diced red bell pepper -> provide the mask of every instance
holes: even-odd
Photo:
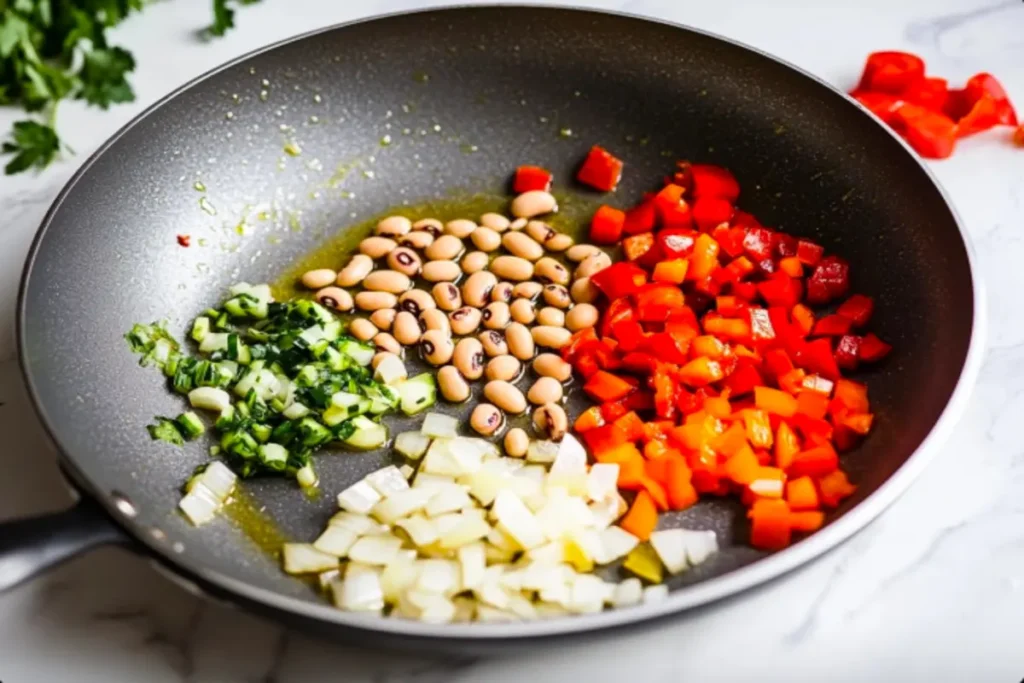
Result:
[[[607,205],[602,205],[595,213],[592,219],[589,233],[591,242],[598,244],[617,244],[622,236],[625,220],[625,212]]]
[[[773,231],[763,227],[753,227],[747,229],[743,243],[744,248],[747,253],[755,263],[759,263],[763,261],[772,259],[772,249]]]
[[[653,233],[648,232],[625,237],[622,241],[622,245],[623,253],[629,261],[638,261],[650,253],[655,244],[655,239]]]
[[[820,338],[807,343],[797,359],[797,363],[807,370],[821,375],[834,381],[840,378],[840,372],[833,355],[830,340],[826,338]]]
[[[600,369],[594,356],[589,354],[587,355],[583,355],[577,358],[574,365],[575,369],[586,379],[588,379],[598,372]]]
[[[591,453],[595,455],[608,452],[628,442],[624,432],[613,424],[605,424],[589,430],[582,434],[583,439]]]
[[[700,197],[694,201],[691,211],[694,220],[699,230],[710,231],[721,224],[728,222],[732,216],[734,211],[732,204],[729,200],[716,197]]]
[[[619,347],[622,351],[627,352],[635,351],[643,345],[646,335],[641,324],[637,321],[632,319],[615,321],[611,326],[611,334],[619,343]]]
[[[723,378],[725,373],[720,362],[705,357],[701,357],[690,361],[679,370],[679,379],[689,386],[700,387],[705,386]]]
[[[697,234],[691,230],[679,228],[661,230],[656,237],[662,258],[669,259],[677,259],[684,258],[693,253]]]
[[[700,334],[700,330],[696,315],[691,308],[685,306],[680,309],[673,312],[665,323],[664,331],[672,336],[679,341],[684,341],[688,344],[694,338]]]
[[[803,265],[797,257],[793,256],[791,257],[784,257],[779,260],[779,271],[793,278],[801,278],[803,275]]]
[[[856,91],[851,95],[866,108],[885,123],[890,126],[896,123],[898,110],[905,104],[905,100],[898,96],[879,92],[861,91]]]
[[[727,389],[731,392],[731,396],[737,397],[752,393],[756,387],[763,384],[764,379],[753,362],[745,359],[740,359],[735,370],[723,380],[723,387]]]
[[[769,306],[777,306],[787,308],[791,308],[800,302],[802,294],[802,286],[800,281],[783,274],[773,276],[757,285],[758,292]]]
[[[814,266],[820,261],[824,254],[824,248],[806,239],[798,240],[796,257],[805,265]]]
[[[599,289],[611,300],[624,298],[636,292],[647,283],[647,274],[643,269],[634,264],[626,262],[617,262],[589,277],[592,283]]]
[[[552,176],[551,172],[539,166],[524,165],[517,168],[513,182],[513,189],[515,193],[520,194],[530,191],[549,191],[552,183]]]
[[[775,339],[776,335],[770,319],[769,313],[766,309],[754,307],[749,309],[749,322],[751,333],[751,340],[756,344],[769,342]]]
[[[750,542],[753,547],[763,550],[771,551],[780,550],[788,546],[791,541],[791,512],[785,501],[778,499],[760,499],[755,501],[748,514],[751,520]]]
[[[918,105],[905,103],[895,112],[895,119],[891,124],[923,158],[941,159],[949,157],[953,152],[957,136],[957,127],[955,122],[944,114],[931,111]]]
[[[573,428],[577,433],[582,434],[590,430],[603,426],[605,422],[598,406],[592,406],[582,411],[574,423]]]
[[[859,336],[847,334],[839,338],[834,355],[837,365],[841,368],[847,370],[856,370],[858,363],[859,350],[861,339]]]
[[[634,387],[623,379],[611,373],[601,370],[587,380],[583,388],[594,399],[604,402],[615,401],[624,397],[634,390]]]
[[[702,164],[690,164],[689,169],[692,186],[692,196],[695,200],[705,198],[717,198],[726,200],[731,203],[735,203],[739,196],[740,187],[738,182],[731,172],[724,168],[718,166]]]
[[[846,379],[841,379],[836,382],[835,389],[834,400],[844,407],[849,413],[865,413],[869,411],[869,403],[867,387],[863,384]]]
[[[662,332],[648,335],[642,342],[642,350],[651,356],[663,362],[675,364],[685,363],[687,359],[686,352],[688,348],[685,343],[681,343],[669,334]]]
[[[784,349],[773,349],[766,352],[764,358],[764,365],[769,377],[776,378],[784,375],[793,370],[794,366],[790,357]]]
[[[843,499],[853,494],[856,490],[856,486],[850,483],[845,473],[840,470],[836,470],[818,480],[818,485],[821,504],[827,507],[837,507]]]
[[[788,477],[795,478],[805,476],[822,477],[834,471],[839,467],[838,455],[831,446],[823,445],[799,452],[795,455],[792,463],[787,470]]]
[[[864,362],[877,362],[889,354],[892,349],[891,345],[883,341],[871,332],[861,338],[861,340],[858,352],[858,359]]]
[[[721,246],[722,251],[733,258],[741,256],[744,252],[743,242],[746,235],[746,229],[741,227],[726,227],[718,226],[712,231],[712,235]]]
[[[847,334],[850,330],[852,326],[852,320],[841,314],[837,313],[823,317],[815,322],[811,334],[813,336],[841,336]]]
[[[655,283],[649,283],[640,288],[633,296],[636,303],[637,318],[641,321],[648,322],[658,321],[663,322],[673,313],[681,309],[686,304],[683,292],[679,287],[671,284]]]
[[[846,295],[849,288],[849,267],[846,261],[834,255],[824,258],[818,263],[807,282],[807,301],[812,304],[824,304]]]
[[[901,96],[903,100],[926,108],[936,112],[943,112],[949,96],[947,79],[932,77],[926,77],[912,84],[903,91]]]
[[[851,296],[838,307],[837,313],[848,318],[852,321],[854,327],[862,327],[867,324],[873,312],[874,306],[873,298],[859,294],[855,294]]]
[[[623,162],[601,147],[596,145],[592,147],[577,174],[577,181],[603,192],[613,191],[621,178]]]
[[[738,317],[744,314],[749,307],[747,302],[733,295],[717,296],[715,302],[715,311],[725,317]]]
[[[690,206],[683,198],[686,188],[670,183],[660,190],[653,200],[657,214],[663,228],[690,228],[693,224],[692,212]]]
[[[806,337],[812,332],[815,322],[815,318],[813,312],[806,306],[802,304],[796,304],[791,310],[791,315],[794,325],[802,336]]]
[[[662,364],[658,364],[651,378],[651,383],[654,390],[654,401],[655,413],[659,418],[668,419],[674,418],[676,413],[675,396],[676,390],[675,383]]]
[[[560,349],[560,354],[563,360],[570,363],[574,363],[575,359],[595,343],[599,341],[596,331],[591,327],[587,327],[574,333],[570,338],[568,343]],[[632,312],[628,299],[624,300],[626,312],[631,316]],[[607,322],[607,314],[605,317]]]
[[[882,51],[871,53],[868,57],[857,90],[886,93],[898,95],[910,86],[924,79],[925,67],[923,60],[915,55],[909,53],[897,51]]]
[[[646,200],[627,211],[623,228],[623,232],[628,235],[640,234],[653,231],[656,225],[657,216],[655,204],[652,200]]]
[[[792,510],[816,510],[819,506],[819,497],[814,481],[811,477],[800,477],[788,481],[786,485],[786,492],[785,496],[789,505]]]
[[[623,401],[604,402],[600,407],[601,418],[608,423],[613,423],[628,412],[628,408],[624,405]]]

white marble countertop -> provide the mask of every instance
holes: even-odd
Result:
[[[493,681],[625,680],[631,673],[650,681],[868,681],[1018,681],[1024,674],[1024,650],[1020,645],[1024,606],[1024,470],[1015,463],[1023,448],[1014,415],[1024,404],[1024,329],[1018,299],[1024,248],[1024,153],[993,134],[964,143],[953,159],[933,164],[973,237],[989,294],[989,349],[970,407],[945,448],[910,491],[868,529],[824,558],[768,586],[637,635],[512,659],[432,659],[348,648],[317,641],[187,594],[137,558],[116,550],[98,551],[0,598],[0,682],[9,683],[61,681],[119,683],[178,681]],[[9,441],[0,456],[0,518],[59,509],[70,500],[56,469],[53,453],[27,402],[14,360],[13,315],[18,276],[32,235],[59,188],[90,151],[157,97],[214,66],[264,44],[323,25],[424,5],[416,0],[270,0],[238,11],[238,29],[222,40],[200,44],[193,33],[207,19],[209,0],[157,3],[116,31],[116,41],[136,53],[138,102],[103,112],[63,106],[60,127],[78,154],[37,176],[0,177],[0,431]],[[846,88],[854,83],[865,55],[875,49],[909,49],[922,55],[934,71],[957,82],[980,70],[994,71],[1024,108],[1024,4],[1013,0],[842,0],[814,3],[809,0],[682,2],[675,0],[576,0],[576,4],[652,15],[721,33],[772,52]],[[17,113],[0,110],[0,130],[5,130]]]

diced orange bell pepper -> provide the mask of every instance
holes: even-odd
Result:
[[[799,258],[793,256],[780,259],[778,268],[792,278],[801,278],[803,275],[803,266]]]
[[[800,511],[798,512],[791,512],[789,517],[792,530],[804,532],[811,532],[816,531],[823,526],[825,516],[823,512],[819,511]]]
[[[667,494],[664,487],[657,481],[649,477],[645,476],[642,481],[643,490],[649,494],[658,511],[664,512],[670,510]]]
[[[844,406],[851,413],[865,413],[869,412],[869,405],[867,388],[865,385],[846,379],[840,379],[835,383],[834,399]]]
[[[701,335],[693,339],[690,346],[690,354],[691,358],[707,357],[713,360],[719,360],[727,356],[728,350],[726,344],[722,341],[715,337],[710,335]]]
[[[601,370],[589,378],[583,387],[586,392],[595,399],[602,402],[616,401],[626,396],[634,390],[634,386],[614,374]]]
[[[776,466],[785,470],[790,467],[796,454],[800,451],[800,446],[799,441],[795,433],[789,425],[785,422],[780,422],[776,432],[774,454]]]
[[[666,487],[669,500],[669,505],[672,510],[684,510],[697,502],[699,497],[692,483],[692,472],[684,460],[680,457],[669,459]]]
[[[582,412],[576,420],[574,424],[574,430],[580,434],[601,426],[605,423],[598,406],[591,406]]]
[[[772,414],[778,415],[782,417],[790,417],[796,413],[797,409],[797,400],[791,395],[783,391],[766,387],[756,387],[754,391],[755,399],[755,405],[760,409]]]
[[[836,470],[818,480],[818,485],[821,504],[827,507],[836,507],[845,498],[853,494],[856,490],[856,486],[850,483],[845,473],[841,470]]]
[[[746,431],[740,422],[735,422],[726,432],[716,437],[710,442],[711,448],[721,455],[726,458],[731,457],[744,447],[749,448]]]
[[[726,318],[709,315],[704,318],[704,327],[705,331],[721,339],[725,339],[737,341],[749,340],[751,336],[751,327],[748,320],[737,318]]]
[[[849,428],[858,434],[865,435],[869,433],[873,422],[873,414],[869,413],[855,414],[847,415],[841,418],[840,424]]]
[[[819,497],[813,479],[807,476],[789,480],[786,485],[786,499],[789,505],[792,510],[813,510],[819,508]]]
[[[636,412],[632,411],[628,411],[620,417],[615,420],[614,424],[621,429],[626,435],[628,440],[633,441],[640,440],[645,434],[643,422]]]
[[[773,443],[773,437],[771,425],[768,415],[762,410],[756,410],[748,409],[743,411],[743,417],[746,435],[753,447],[767,449],[772,447]]]
[[[648,440],[644,446],[643,453],[644,457],[649,460],[660,460],[665,458],[670,454],[671,450],[662,440]]]
[[[682,284],[685,280],[689,265],[688,259],[681,258],[658,262],[653,270],[652,280],[656,282],[660,282],[676,284]]]
[[[760,467],[760,464],[755,454],[749,446],[745,446],[739,450],[724,463],[723,470],[727,477],[736,484],[745,485],[753,481]]]
[[[817,419],[823,419],[827,414],[829,403],[829,398],[819,393],[808,391],[800,391],[796,397],[797,406],[796,411],[804,415]]]
[[[810,308],[802,304],[798,304],[792,308],[791,313],[792,317],[797,328],[801,332],[802,336],[806,336],[812,332],[815,320],[814,315]]]
[[[706,412],[720,419],[728,419],[732,413],[732,409],[728,398],[720,396],[705,399],[703,407]]]
[[[750,541],[752,546],[759,549],[772,551],[783,549],[791,543],[791,524],[790,517],[791,513],[785,501],[777,499],[758,499],[747,514],[751,519]]]
[[[642,541],[648,541],[657,524],[658,514],[656,506],[650,494],[645,490],[640,490],[629,510],[619,523],[622,528],[635,536]]]
[[[644,468],[645,476],[660,483],[665,483],[668,478],[668,474],[670,458],[665,457],[658,459],[646,459],[644,462]]]
[[[641,466],[643,458],[640,452],[634,444],[626,442],[602,451],[593,451],[594,458],[597,462],[606,463],[621,463],[633,460],[640,462]]]
[[[719,244],[708,234],[702,233],[696,239],[691,257],[689,270],[686,276],[688,280],[701,281],[708,277],[718,265]]]
[[[617,461],[611,461],[619,465],[619,473],[617,481],[618,488],[625,490],[638,490],[643,488],[643,483],[646,476],[644,460],[639,455],[639,451],[636,458],[628,458]],[[610,462],[607,459],[600,462]]]
[[[724,378],[724,372],[720,363],[705,357],[700,357],[689,362],[680,369],[678,374],[681,381],[690,386],[699,387],[704,386]]]
[[[801,390],[806,374],[804,369],[796,368],[777,378],[779,388],[790,394],[794,395]]]
[[[786,469],[790,477],[799,477],[807,475],[818,477],[826,475],[836,470],[839,465],[838,456],[834,448],[830,445],[822,445],[799,452],[795,455],[792,464]]]

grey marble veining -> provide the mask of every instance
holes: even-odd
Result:
[[[672,681],[962,681],[1017,681],[1024,675],[1019,635],[1024,605],[1024,456],[1019,418],[1024,408],[1024,333],[1019,292],[1024,251],[1024,154],[995,134],[971,140],[952,159],[932,165],[966,223],[976,246],[989,295],[989,350],[971,405],[941,454],[906,495],[863,533],[822,559],[773,584],[642,633],[627,633],[596,648],[583,643],[527,656],[491,659],[432,659],[326,644],[184,592],[138,557],[107,549],[76,561],[0,599],[0,681],[291,683],[319,681],[397,682],[617,680]],[[238,12],[238,29],[220,42],[198,43],[193,31],[208,11],[208,0],[157,3],[117,31],[117,41],[136,53],[138,102],[102,113],[73,106],[62,108],[61,125],[77,155],[37,176],[0,177],[0,204],[5,222],[0,234],[0,433],[8,435],[0,484],[0,516],[23,515],[63,507],[70,499],[59,478],[52,449],[31,414],[14,362],[12,314],[21,264],[36,226],[60,187],[89,152],[139,111],[177,85],[236,55],[302,31],[357,17],[421,6],[416,0],[354,0],[340,4],[311,0],[268,0]],[[996,73],[1019,104],[1024,105],[1024,3],[968,0],[728,2],[699,3],[670,0],[577,0],[576,4],[646,14],[722,33],[773,52],[843,87],[852,87],[867,51],[906,48],[920,53],[937,72],[955,81],[985,69]],[[17,113],[0,110],[0,128],[5,129]]]

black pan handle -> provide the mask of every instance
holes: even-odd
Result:
[[[83,496],[75,505],[66,510],[45,515],[0,522],[0,593],[10,589],[48,569],[99,545],[129,543],[128,537],[96,502]]]

